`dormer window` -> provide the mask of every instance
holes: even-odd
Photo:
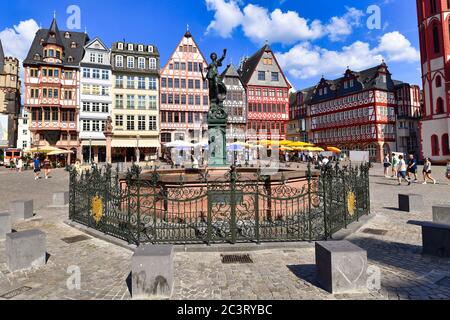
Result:
[[[68,57],[68,62],[73,62],[74,60],[75,59],[71,56]]]
[[[350,88],[354,86],[354,80],[352,80],[354,79],[350,80],[349,84]]]
[[[324,94],[325,96],[328,92],[328,88],[326,87],[323,89],[324,91],[323,90]]]
[[[71,42],[71,48],[76,48],[77,46],[76,42]]]
[[[65,36],[66,39],[70,39],[71,36],[69,32],[66,32],[64,36]]]
[[[148,46],[148,52],[153,53],[154,49],[153,50],[153,46]]]
[[[139,45],[138,47],[138,51],[141,52],[145,51],[144,50],[143,45]]]
[[[43,44],[45,40],[42,38],[40,41],[40,45],[44,45]]]
[[[35,54],[33,59],[36,60],[40,60],[40,55],[39,54]]]
[[[128,49],[129,51],[133,51],[134,47],[133,44],[128,44]]]
[[[118,43],[118,48],[119,50],[123,50],[123,43]]]

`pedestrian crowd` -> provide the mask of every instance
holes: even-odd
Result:
[[[419,183],[418,174],[418,163],[416,158],[412,153],[406,158],[401,154],[392,153],[392,155],[386,154],[383,161],[384,173],[385,178],[394,178],[398,180],[398,185],[402,185],[403,181],[404,181],[409,185],[414,182],[415,183]],[[436,184],[437,180],[432,176],[432,164],[430,158],[425,158],[422,172],[422,176],[423,180],[422,184],[425,185],[429,183]],[[445,178],[450,180],[450,160],[449,160],[446,167]]]

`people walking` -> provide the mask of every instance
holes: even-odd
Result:
[[[408,182],[408,185],[411,185],[411,181],[410,180],[407,176],[407,166],[403,156],[401,154],[399,157],[398,169],[397,167],[398,173],[398,184],[401,185],[402,183],[402,179],[403,179]]]
[[[398,172],[397,168],[399,160],[397,155],[393,153],[392,152],[391,159],[392,174],[391,177],[393,178],[397,178],[397,174]]]
[[[23,167],[23,162],[22,158],[19,158],[17,164],[17,171],[20,173],[22,173]]]
[[[38,180],[40,175],[41,168],[40,167],[40,160],[38,155],[36,155],[34,160],[33,163],[35,176],[35,180]]]
[[[46,156],[46,157],[43,164],[44,168],[44,171],[45,179],[48,179],[49,178],[50,168],[50,162],[48,156]]]
[[[413,174],[414,176],[414,182],[418,183],[417,170],[417,162],[414,156],[415,155],[410,154],[408,163],[407,172],[408,179],[411,181],[411,177],[410,174]]]
[[[383,162],[384,170],[384,175],[387,179],[389,176],[389,169],[391,165],[391,162],[388,154],[386,154]]]
[[[432,181],[434,185],[435,183],[436,185],[436,181],[431,175],[432,172],[431,167],[431,162],[429,158],[426,158],[423,170],[423,177],[424,181],[423,184],[426,185],[427,183],[427,179]]]

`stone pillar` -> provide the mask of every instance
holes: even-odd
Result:
[[[158,299],[167,299],[171,297],[173,286],[173,256],[174,254],[172,245],[145,245],[137,248],[132,258],[132,293],[133,299],[141,300]]]
[[[94,162],[96,163],[100,162],[98,161],[99,159],[99,148],[100,147],[96,146],[94,148]]]
[[[106,162],[107,164],[111,164],[112,162],[112,142],[113,132],[112,119],[109,115],[106,122],[104,134],[106,139]]]
[[[46,264],[46,236],[42,231],[36,230],[21,231],[23,232],[10,233],[6,235],[5,251],[6,253],[6,262],[9,270],[12,272],[23,269],[42,266]]]
[[[11,215],[8,213],[0,213],[0,241],[5,240],[7,234],[11,233]]]

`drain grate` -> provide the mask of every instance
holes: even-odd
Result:
[[[69,244],[70,244],[87,240],[91,239],[91,238],[85,235],[80,235],[72,237],[71,237],[60,239],[63,241]]]
[[[446,276],[435,283],[436,285],[445,287],[450,288],[450,277]]]
[[[377,229],[372,229],[368,228],[370,229],[365,229],[361,232],[368,234],[379,235],[385,235],[389,232],[387,230]]]
[[[221,255],[223,265],[224,264],[249,264],[253,263],[253,261],[248,253],[243,255]]]
[[[31,290],[33,288],[26,286],[24,286],[6,293],[0,296],[0,297],[4,299],[8,299],[8,300],[18,296],[22,294]]]

